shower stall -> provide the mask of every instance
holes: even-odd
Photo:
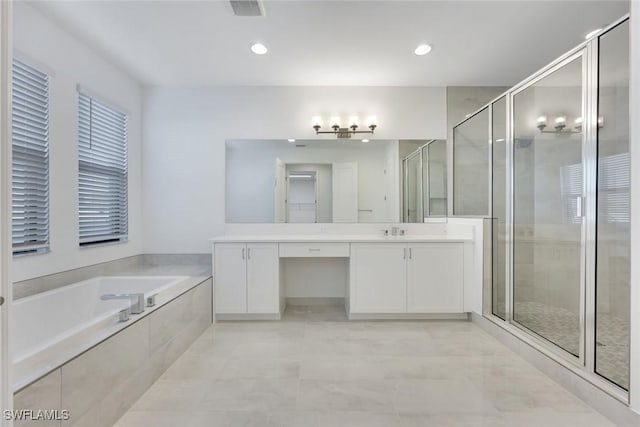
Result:
[[[485,299],[484,315],[619,399],[627,402],[629,385],[630,205],[629,108],[629,22],[625,17],[517,85],[454,127],[453,158],[453,214],[489,217],[491,224],[491,284],[485,287],[491,297]]]

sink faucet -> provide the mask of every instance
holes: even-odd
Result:
[[[129,299],[131,302],[131,314],[141,314],[144,310],[144,303],[145,301],[143,293],[131,293],[129,294],[105,294],[101,296],[101,300],[125,299]]]

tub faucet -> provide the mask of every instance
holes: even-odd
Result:
[[[129,299],[131,302],[131,314],[139,314],[143,312],[145,303],[144,294],[142,293],[132,293],[130,294],[105,294],[101,296],[101,300],[125,299]]]

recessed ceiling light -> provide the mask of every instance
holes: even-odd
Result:
[[[598,28],[594,30],[589,32],[585,35],[585,39],[589,39],[597,34],[602,31],[602,28]]]
[[[414,53],[415,55],[422,56],[428,54],[432,49],[432,47],[428,44],[420,44],[415,48]]]
[[[253,43],[255,44],[251,45],[251,51],[256,54],[258,55],[262,55],[267,53],[268,51],[267,47],[264,44],[260,43]]]
[[[287,140],[289,141],[288,142],[292,143],[296,141],[296,140],[291,138]]]
[[[363,144],[364,143],[367,143],[371,141],[368,139],[362,139]]]

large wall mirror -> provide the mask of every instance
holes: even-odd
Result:
[[[291,142],[284,140],[238,140],[226,140],[226,223],[356,223],[399,222],[403,221],[422,222],[429,213],[429,204],[423,202],[422,188],[429,188],[429,174],[422,175],[411,188],[411,196],[406,192],[407,184],[403,161],[409,152],[420,151],[434,140],[372,140],[366,143],[359,140],[299,140]],[[414,196],[419,199],[417,206],[421,206],[420,211],[413,211],[411,218],[405,218],[403,213],[406,200]],[[433,161],[439,163],[430,170],[447,170],[439,156],[432,155]],[[416,166],[421,171],[430,169],[418,162]],[[444,216],[440,209],[437,216]]]

